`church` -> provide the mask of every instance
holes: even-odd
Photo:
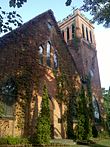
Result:
[[[94,27],[86,17],[77,9],[74,12],[59,22],[56,22],[53,12],[49,10],[37,16],[31,20],[25,23],[20,27],[14,30],[0,38],[0,105],[2,113],[0,113],[0,136],[4,136],[8,135],[15,136],[28,136],[34,133],[37,120],[41,107],[43,88],[44,84],[46,84],[48,90],[50,110],[51,118],[50,116],[51,124],[51,138],[67,138],[67,110],[69,103],[74,111],[72,114],[72,126],[74,130],[77,125],[76,97],[75,97],[76,93],[80,92],[82,84],[86,88],[87,81],[86,77],[89,76],[91,80],[92,101],[94,112],[94,122],[98,129],[100,127],[100,123],[104,113],[103,106],[103,100],[101,90],[100,78],[97,58],[97,54],[94,31]],[[69,114],[70,116],[71,110]]]

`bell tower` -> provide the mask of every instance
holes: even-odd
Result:
[[[74,12],[65,18],[64,17],[63,21],[58,23],[65,41],[67,43],[68,47],[69,50],[73,58],[77,68],[78,72],[82,78],[88,75],[92,76],[91,77],[91,81],[92,91],[93,101],[96,101],[99,106],[96,107],[99,107],[100,112],[93,112],[98,114],[94,114],[94,115],[98,121],[99,117],[99,113],[102,114],[104,114],[103,105],[103,100],[102,96],[100,79],[98,63],[97,58],[97,54],[95,38],[94,31],[94,27],[90,21],[78,10],[80,9],[76,9]],[[97,109],[98,111],[98,108]]]

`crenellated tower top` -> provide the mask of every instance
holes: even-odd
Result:
[[[67,43],[70,40],[74,39],[74,37],[76,37],[82,39],[87,42],[92,44],[92,45],[96,46],[94,34],[94,27],[90,21],[91,20],[89,20],[81,13],[79,9],[77,9],[72,12],[74,13],[69,15],[61,21],[58,22],[58,24],[61,30],[64,37],[64,39]]]

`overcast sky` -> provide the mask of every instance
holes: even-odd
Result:
[[[52,10],[54,13],[55,17],[57,21],[61,20],[67,16],[71,13],[72,13],[72,5],[68,7],[65,6],[65,1],[67,0],[38,0],[40,1],[34,0],[28,0],[28,2],[22,7],[24,8],[16,9],[22,17],[24,22],[25,22],[40,14],[49,9],[53,9]],[[95,34],[97,49],[98,59],[100,75],[101,82],[101,86],[106,88],[107,90],[110,85],[110,68],[109,70],[110,64],[110,38],[110,28],[108,29],[103,28],[100,24],[100,26],[95,25]],[[4,0],[0,0],[0,6],[2,6],[5,10],[9,11],[10,10],[8,6],[8,1]],[[73,0],[76,7],[80,7],[82,2],[82,0]],[[88,14],[84,14],[89,18],[90,20],[90,16]],[[12,8],[11,10],[13,10]]]

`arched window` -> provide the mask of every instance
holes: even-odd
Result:
[[[67,26],[67,42],[69,39],[69,28]]]
[[[47,24],[49,30],[53,29],[52,28],[52,25],[49,21]]]
[[[95,97],[96,96],[93,96],[92,101],[93,109],[95,122],[98,123],[100,122],[100,112],[98,102]]]
[[[44,48],[41,46],[39,46],[39,63],[42,64],[43,64],[43,56]]]
[[[92,32],[90,30],[90,38],[91,44],[93,42],[92,39]]]
[[[2,109],[2,112],[1,117],[13,117],[14,115],[14,103],[16,102],[17,94],[17,86],[13,78],[11,78],[9,79],[3,83],[3,84],[0,89],[1,92],[0,105]]]
[[[82,23],[82,37],[85,38],[84,26]]]
[[[54,69],[57,69],[58,67],[58,57],[57,50],[54,50]]]
[[[89,41],[88,32],[88,28],[86,26],[86,37],[87,41]]]
[[[51,54],[51,45],[49,41],[47,43],[47,53],[46,57],[47,61],[46,59],[47,63],[47,67],[48,65],[50,68],[51,64],[51,58],[50,60]]]
[[[73,23],[72,25],[72,38],[76,37],[75,36],[75,27]]]

